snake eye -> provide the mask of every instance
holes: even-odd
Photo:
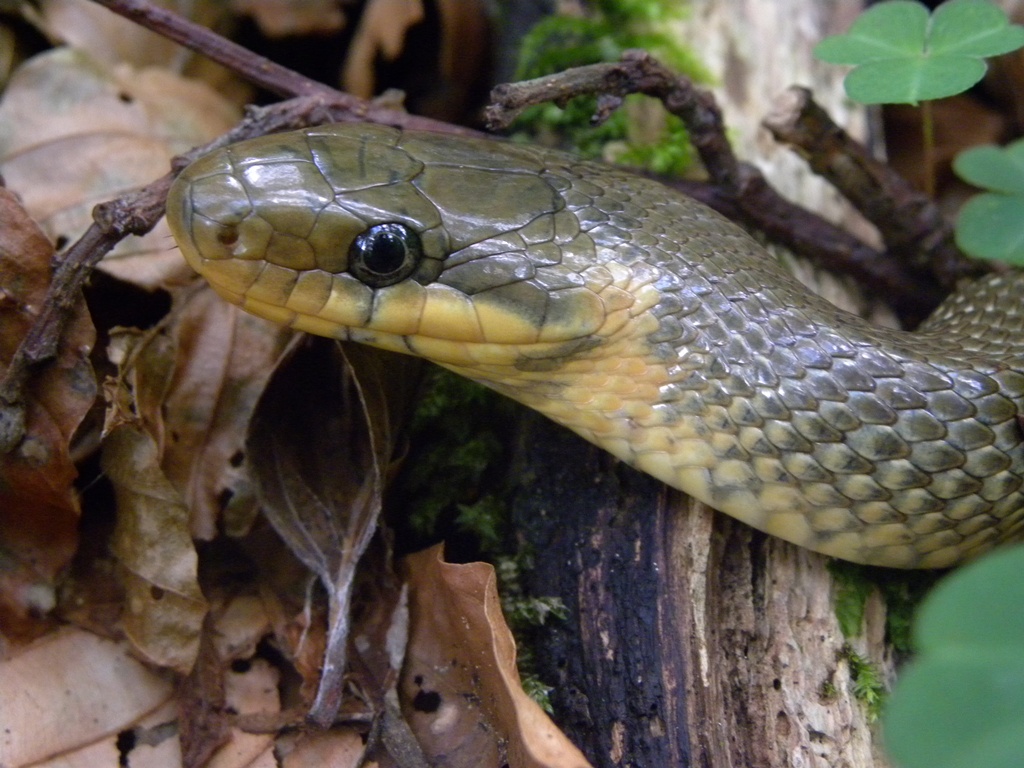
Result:
[[[402,224],[396,223],[383,223],[371,227],[356,237],[349,248],[349,271],[362,282],[375,289],[397,283],[409,276],[416,268],[422,257],[422,245],[418,233]]]

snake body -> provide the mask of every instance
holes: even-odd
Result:
[[[167,216],[182,253],[221,295],[249,311],[297,329],[422,356],[533,407],[630,464],[763,531],[841,559],[892,567],[945,567],[1020,534],[1024,521],[1024,439],[1020,416],[1024,395],[1024,277],[1013,274],[984,278],[949,299],[918,333],[878,329],[811,294],[741,229],[695,201],[647,179],[551,150],[361,125],[337,125],[255,139],[212,153],[188,167],[170,191]]]

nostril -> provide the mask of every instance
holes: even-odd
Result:
[[[237,227],[232,225],[233,226],[225,226],[220,229],[217,234],[217,238],[218,242],[227,247],[233,246],[239,241],[239,235]]]

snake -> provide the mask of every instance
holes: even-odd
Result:
[[[247,140],[209,153],[188,166],[172,185],[167,201],[168,226],[187,261],[225,299],[258,316],[306,332],[419,356],[532,407],[628,464],[755,528],[817,552],[858,563],[898,568],[944,568],[1020,536],[1024,522],[1024,308],[1024,277],[1019,271],[988,275],[960,288],[915,332],[877,327],[809,292],[748,232],[695,200],[642,175],[537,146],[352,123],[323,126]]]

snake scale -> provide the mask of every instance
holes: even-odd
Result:
[[[168,222],[185,257],[223,297],[258,315],[301,330],[422,356],[534,408],[643,471],[767,533],[839,558],[891,567],[945,567],[1019,535],[1024,524],[1024,327],[1024,276],[1012,273],[984,278],[954,294],[915,334],[876,328],[808,292],[744,231],[704,206],[649,179],[546,149],[363,125],[334,125],[251,140],[211,153],[189,166],[174,184],[168,202]]]

